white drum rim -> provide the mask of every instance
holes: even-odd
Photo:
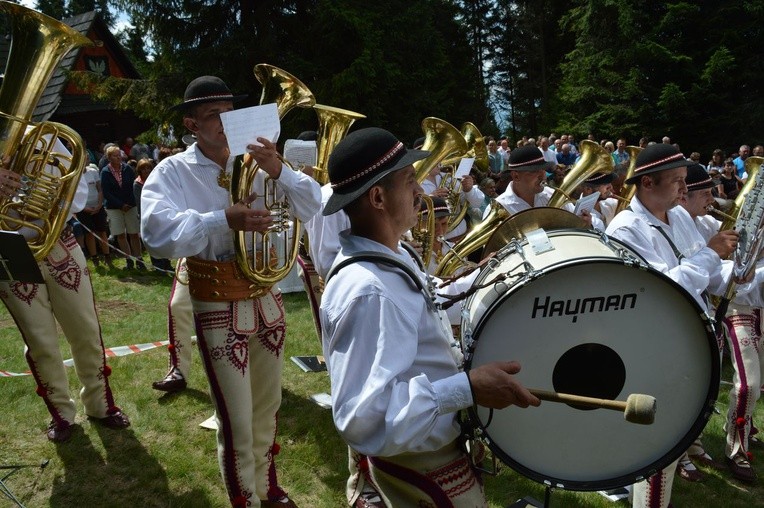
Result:
[[[719,351],[712,325],[703,318],[704,311],[697,302],[682,286],[659,271],[646,265],[639,268],[656,276],[675,288],[694,308],[703,324],[706,335],[711,365],[710,384],[704,397],[706,402],[694,418],[693,423],[680,442],[675,445],[658,459],[628,474],[593,480],[573,480],[546,475],[514,460],[491,439],[491,433],[485,429],[474,405],[465,411],[470,429],[480,429],[482,433],[481,437],[489,448],[500,461],[524,476],[540,483],[567,490],[582,491],[606,490],[629,485],[653,475],[667,466],[680,457],[705,428],[713,412],[718,395],[721,368],[719,360]],[[479,343],[480,334],[485,324],[507,298],[520,289],[534,281],[522,280],[510,287],[487,308],[475,325],[472,334],[472,347]],[[548,266],[539,271],[551,273],[583,262],[628,265],[619,258],[581,258]],[[468,373],[471,367],[473,353],[465,354],[464,371]]]

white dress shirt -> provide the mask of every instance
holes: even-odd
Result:
[[[339,237],[340,232],[350,228],[350,222],[346,213],[342,210],[327,216],[322,215],[322,211],[333,193],[331,184],[329,183],[321,187],[321,210],[305,223],[305,229],[308,235],[310,254],[315,270],[321,278],[325,279],[340,249]]]
[[[372,456],[392,456],[408,452],[434,451],[452,443],[460,433],[454,412],[473,405],[467,374],[460,372],[451,350],[451,335],[448,321],[442,313],[428,306],[427,298],[417,289],[401,269],[370,262],[357,262],[343,268],[327,282],[320,309],[324,354],[330,374],[334,422],[343,439],[358,452]],[[415,271],[424,283],[425,276],[404,249],[393,251],[377,242],[345,232],[340,237],[341,248],[336,263],[360,251],[374,251],[392,255]],[[464,286],[471,284],[473,276],[466,278]],[[459,292],[464,287],[453,287],[452,292]]]
[[[721,270],[722,261],[715,251],[706,246],[706,241],[698,231],[693,220],[687,211],[681,206],[676,206],[667,212],[668,224],[663,222],[653,215],[635,196],[630,203],[631,210],[627,209],[616,215],[607,228],[606,233],[611,236],[626,243],[642,256],[651,267],[663,273],[676,282],[692,295],[702,308],[708,310],[707,304],[701,295],[706,290],[718,295],[724,289],[724,282]],[[670,244],[656,228],[661,228],[672,241],[683,257],[680,262]]]
[[[512,215],[528,209],[540,207],[547,207],[550,200],[554,193],[554,189],[547,186],[534,196],[534,202],[532,206],[514,192],[513,185],[514,182],[510,182],[504,193],[503,193],[495,199],[499,203]],[[604,224],[599,217],[592,215],[592,227],[601,231],[605,230]],[[573,213],[575,207],[571,202],[567,202],[560,208]],[[490,207],[486,207],[483,217],[484,220],[490,211]]]
[[[224,210],[231,206],[229,190],[218,185],[220,166],[203,155],[196,142],[185,151],[162,160],[152,172],[145,183],[141,198],[141,235],[150,253],[156,258],[178,258],[196,255],[207,260],[227,261],[234,258],[233,232],[227,222]],[[315,180],[304,174],[284,166],[276,183],[278,191],[287,195],[293,215],[303,221],[310,219],[320,209],[320,188]],[[262,170],[257,170],[252,189],[262,189],[267,174]],[[263,196],[258,196],[251,208],[264,209]],[[229,175],[233,167],[234,157],[229,157],[225,170]]]

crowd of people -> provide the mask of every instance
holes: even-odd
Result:
[[[310,258],[324,288],[316,315],[331,383],[333,420],[348,449],[347,499],[350,506],[487,506],[482,480],[475,466],[477,448],[464,449],[457,413],[476,405],[499,410],[511,405],[532,410],[541,403],[516,377],[522,366],[508,357],[466,370],[454,327],[460,323],[461,305],[442,305],[469,292],[480,270],[466,271],[443,286],[438,278],[438,260],[487,217],[501,208],[508,216],[548,204],[587,149],[570,134],[522,138],[510,149],[510,139],[486,137],[487,160],[454,185],[441,185],[453,175],[437,161],[421,183],[414,166],[432,155],[417,141],[411,149],[387,130],[371,127],[350,132],[332,151],[327,168],[330,182],[322,187],[304,171],[293,171],[284,164],[275,144],[262,137],[246,148],[259,166],[254,185],[274,180],[278,195],[288,198],[293,216],[306,223]],[[278,286],[254,288],[236,263],[232,236],[241,231],[267,232],[275,221],[256,192],[231,205],[229,181],[234,165],[220,117],[245,96],[233,94],[221,79],[205,75],[190,82],[177,109],[194,140],[184,151],[153,150],[141,143],[109,144],[93,156],[72,209],[88,233],[80,249],[68,231],[40,265],[47,278],[43,284],[0,282],[0,295],[20,327],[39,393],[52,413],[47,438],[60,444],[70,439],[75,413],[55,340],[55,321],[59,320],[72,347],[87,415],[108,428],[125,428],[131,423],[113,400],[83,248],[94,264],[111,264],[108,236],[113,236],[129,267],[144,270],[143,244],[156,268],[184,258],[183,293],[172,292],[170,309],[182,314],[185,336],[193,322],[215,412],[218,464],[232,506],[296,507],[277,476],[277,424],[287,320]],[[738,244],[737,231],[719,231],[720,223],[707,215],[710,207],[728,208],[753,169],[745,164],[750,147],[743,145],[735,159],[715,150],[707,166],[699,165],[700,154],[685,155],[665,136],[661,141],[639,140],[640,150],[628,150],[627,139],[593,141],[611,159],[615,171],[598,170],[570,191],[567,201],[600,192],[594,208],[580,212],[582,223],[628,244],[645,262],[683,287],[698,306],[712,314],[708,293],[719,294],[733,275],[728,257]],[[669,506],[674,474],[692,482],[703,478],[700,466],[726,468],[739,481],[756,482],[749,447],[758,443],[752,414],[761,389],[761,270],[737,282],[738,291],[722,324],[735,373],[727,419],[726,465],[714,460],[697,440],[682,457],[633,487],[633,506]],[[402,242],[429,212],[435,215],[432,264],[420,264],[419,254]],[[173,342],[170,373],[153,387],[165,391],[184,389],[189,345]],[[0,194],[13,197],[20,187],[17,175],[0,167]],[[463,203],[468,213],[450,225],[453,203]],[[618,195],[634,190],[628,207],[618,213]],[[85,291],[59,275],[74,268]],[[170,336],[180,326],[170,315]],[[560,205],[573,213],[572,202]],[[80,334],[84,322],[90,333]]]
[[[150,146],[127,137],[121,145],[115,142],[102,143],[97,150],[87,149],[88,163],[82,177],[87,182],[88,192],[86,206],[69,221],[76,239],[94,267],[104,266],[114,270],[116,258],[125,258],[125,270],[147,271],[147,266],[143,258],[145,250],[140,237],[140,202],[143,185],[157,163],[175,153],[181,152],[183,148],[172,148],[155,145]],[[172,273],[171,260],[151,257],[151,266],[159,273]]]

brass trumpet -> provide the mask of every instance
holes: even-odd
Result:
[[[734,222],[737,220],[736,217],[726,213],[719,209],[714,207],[712,204],[705,208],[707,212],[719,216],[726,221]]]

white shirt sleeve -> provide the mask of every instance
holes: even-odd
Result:
[[[431,441],[438,417],[471,406],[472,400],[467,374],[460,372],[432,383],[423,373],[412,376],[409,370],[417,353],[418,341],[400,339],[417,336],[417,322],[406,312],[382,294],[359,296],[347,306],[345,312],[333,319],[332,332],[324,335],[326,341],[324,347],[332,383],[332,394],[335,425],[345,441],[360,453],[375,456],[391,456],[416,449]],[[434,447],[447,445],[450,440]]]

